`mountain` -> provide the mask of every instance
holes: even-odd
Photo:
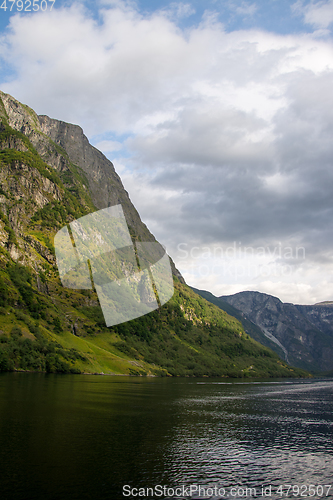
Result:
[[[215,297],[212,293],[207,291],[201,290],[191,287],[193,291],[208,301],[216,305],[222,310],[226,312],[230,315],[236,318],[242,325],[246,333],[252,338],[261,344],[273,350],[283,359],[285,359],[285,353],[283,347],[280,347],[275,340],[273,340],[264,333],[261,328],[251,321],[238,309],[229,303],[221,297]]]
[[[265,345],[269,345],[274,350],[280,354],[282,349],[285,361],[295,366],[314,372],[327,372],[333,369],[333,310],[332,303],[327,303],[312,305],[296,305],[288,303],[284,303],[276,297],[267,294],[254,291],[246,291],[231,295],[216,297],[214,303],[222,309],[231,313],[230,307],[233,307],[233,315],[241,321],[244,327],[245,331]],[[210,300],[204,292],[196,290],[199,294]]]
[[[249,337],[238,320],[203,299],[187,286],[170,259],[175,292],[173,298],[145,316],[110,327],[106,327],[96,290],[66,288],[62,285],[56,263],[54,239],[59,230],[87,215],[114,205],[121,205],[133,244],[140,242],[157,242],[140,218],[111,163],[103,154],[91,145],[80,127],[37,114],[29,107],[20,103],[10,95],[0,92],[0,371],[13,370],[29,370],[53,372],[128,374],[142,375],[263,377],[274,376],[303,376],[306,372],[290,366],[279,358],[277,354]],[[137,286],[145,286],[136,267]],[[123,271],[124,262],[119,260],[119,269]]]
[[[333,340],[333,302],[328,301],[310,305],[296,305],[297,309],[315,326],[321,331],[330,336]]]

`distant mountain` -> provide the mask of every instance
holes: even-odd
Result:
[[[333,302],[326,301],[312,305],[296,305],[297,309],[314,325],[320,330],[331,337],[333,340]]]
[[[232,311],[227,307],[234,307],[233,315],[241,321],[246,332],[265,345],[269,341],[269,346],[281,355],[281,349],[284,354],[284,359],[292,365],[312,371],[327,372],[333,369],[333,304],[329,302],[313,305],[296,305],[283,302],[274,296],[254,291],[247,291],[214,298],[214,303],[224,310]],[[212,298],[207,297],[207,292],[196,290],[200,295],[213,302]]]
[[[228,376],[237,377],[300,376],[306,373],[283,362],[275,352],[261,345],[249,337],[238,320],[200,297],[187,286],[170,259],[175,291],[171,300],[149,314],[111,327],[106,326],[96,291],[64,288],[61,282],[55,259],[54,236],[59,230],[77,219],[101,209],[120,204],[124,213],[132,242],[157,242],[140,218],[111,162],[99,151],[91,145],[80,127],[37,114],[29,107],[20,103],[8,94],[0,93],[0,370],[28,370],[54,372],[74,372],[174,376]],[[133,262],[130,274],[145,293],[145,283],[139,272],[137,264]],[[126,281],[128,269],[120,259],[118,270]],[[87,236],[83,229],[83,240]]]
[[[232,316],[239,320],[242,324],[246,333],[250,335],[253,339],[265,346],[270,348],[277,352],[282,359],[286,359],[285,350],[277,343],[275,339],[269,338],[256,324],[251,321],[238,309],[229,303],[221,297],[216,297],[210,292],[201,290],[191,287],[193,291],[210,302],[214,304],[227,313]]]

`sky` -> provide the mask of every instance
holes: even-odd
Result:
[[[310,304],[333,299],[333,37],[333,0],[198,0],[179,2],[161,0],[39,1],[0,1],[0,89],[33,108],[38,113],[80,125],[90,141],[112,161],[142,219],[167,250],[189,285],[209,291],[218,296],[253,290],[271,294],[286,302]]]

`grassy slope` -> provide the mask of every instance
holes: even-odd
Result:
[[[33,297],[40,305],[38,312],[34,311],[34,303],[24,302],[23,297],[29,297],[21,287],[21,293],[6,271],[2,269],[1,274],[10,284],[11,295],[0,309],[1,338],[7,342],[0,344],[0,349],[6,347],[9,339],[14,339],[17,345],[10,355],[16,369],[41,369],[49,371],[68,371],[73,370],[91,373],[177,375],[186,376],[226,376],[237,377],[300,376],[306,373],[287,366],[275,353],[256,342],[247,335],[238,321],[201,298],[188,287],[176,281],[174,297],[159,310],[138,319],[110,328],[104,326],[100,308],[97,304],[94,292],[69,291],[62,288],[56,277],[48,282],[49,294],[40,293],[27,281],[25,286],[33,291]],[[18,345],[26,339],[39,339],[38,332],[50,342],[55,342],[65,350],[58,353],[59,363],[49,364],[45,361],[35,366],[32,358],[30,366],[25,357],[23,365]],[[77,336],[72,334],[74,317]],[[22,331],[22,337],[17,336],[16,327]],[[46,357],[53,354],[46,352]]]

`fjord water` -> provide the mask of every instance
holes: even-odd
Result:
[[[222,498],[208,488],[224,487],[230,498],[253,498],[253,493],[246,492],[246,488],[256,488],[257,498],[333,498],[333,384],[333,380],[315,380],[246,382],[221,379],[168,379],[74,375],[54,375],[19,373],[0,374],[0,500],[115,500],[127,498],[144,498],[139,488],[153,488],[158,485],[168,487],[164,494],[150,495],[145,498],[204,498],[203,493],[189,496],[189,485],[206,488],[212,499]],[[277,492],[279,486],[288,484],[307,487],[300,491],[283,489]],[[330,492],[327,488],[307,490],[309,485],[332,485]],[[262,485],[273,488],[262,497]],[[184,495],[179,497],[179,487],[184,487]]]

